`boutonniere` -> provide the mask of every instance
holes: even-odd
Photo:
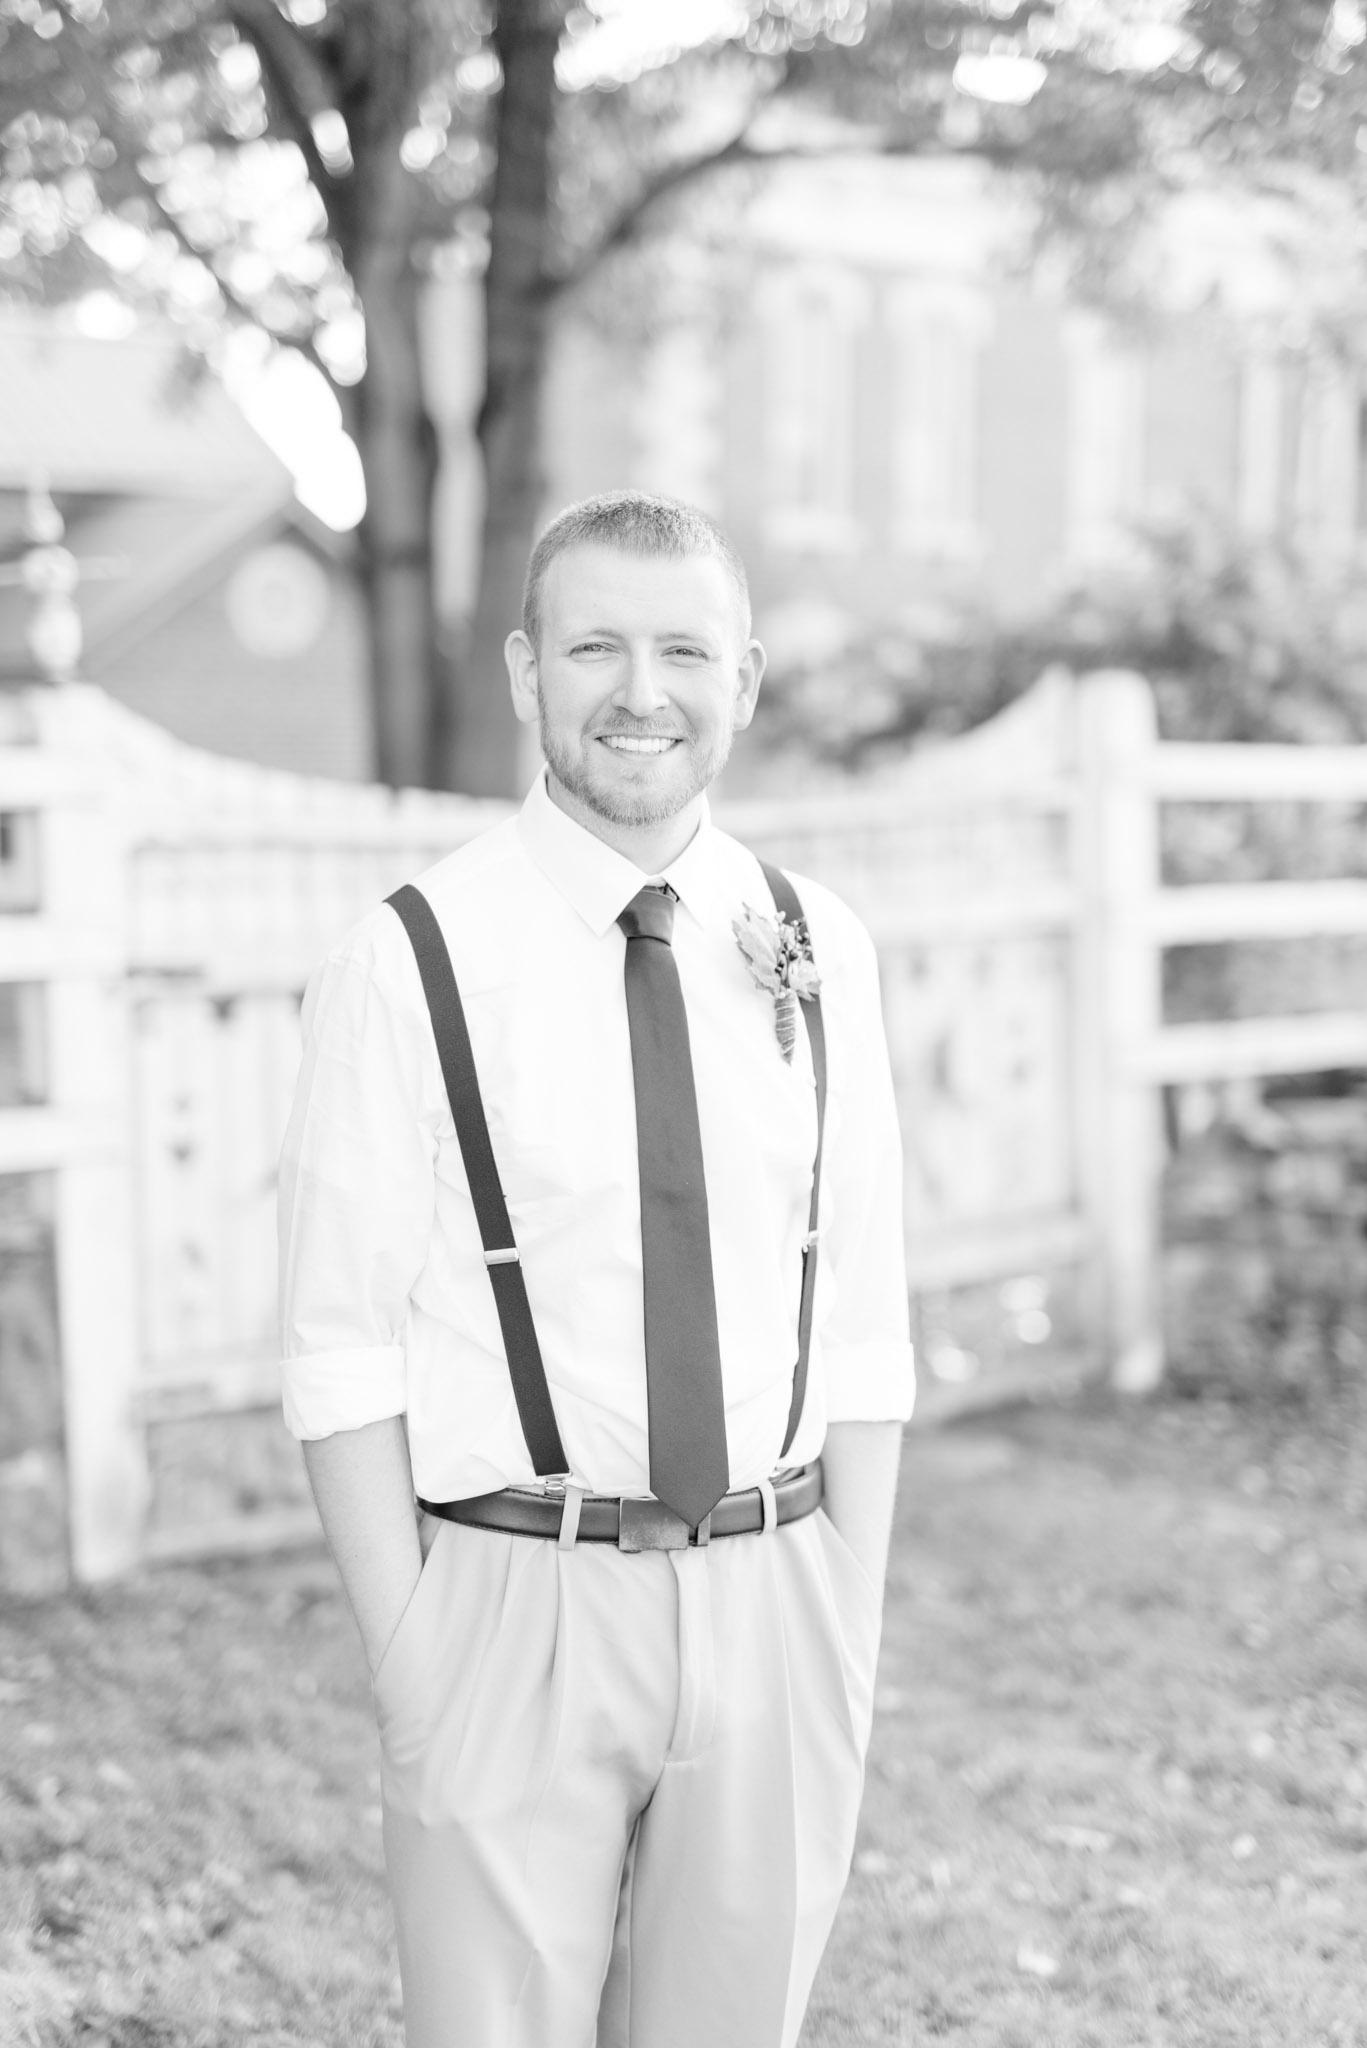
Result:
[[[763,915],[746,903],[741,918],[733,920],[733,932],[755,985],[775,997],[775,1031],[784,1062],[792,1064],[796,1036],[797,1000],[814,1000],[821,986],[805,921],[791,923],[783,914]]]

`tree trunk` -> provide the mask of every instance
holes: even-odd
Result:
[[[522,580],[545,490],[541,462],[541,415],[550,319],[547,262],[551,232],[551,144],[556,104],[554,65],[568,0],[501,0],[493,39],[503,70],[485,307],[487,386],[478,424],[486,485],[478,595],[466,646],[447,677],[440,755],[445,786],[488,796],[518,793],[522,748],[511,708],[502,655],[503,640],[519,621]]]
[[[368,502],[358,537],[369,630],[376,775],[391,786],[436,784],[437,653],[431,536],[440,444],[425,403],[419,341],[419,267],[415,256],[422,235],[424,199],[420,184],[401,165],[400,146],[423,81],[431,76],[442,47],[426,11],[405,1],[371,0],[338,16],[345,36],[337,58],[338,106],[344,117],[355,165],[331,194],[329,217],[364,313],[367,367],[360,383],[344,395],[348,426],[359,448]]]
[[[513,717],[503,651],[508,633],[520,623],[523,580],[541,509],[544,487],[540,461],[541,429],[541,365],[534,374],[504,395],[498,411],[481,435],[486,492],[478,592],[468,637],[450,677],[459,693],[445,761],[447,786],[485,795],[520,794],[524,757],[522,731]]]
[[[369,621],[376,774],[393,786],[437,784],[436,726],[437,664],[432,557],[433,504],[438,462],[438,439],[423,399],[418,337],[417,279],[408,239],[376,237],[353,273],[366,321],[367,367],[351,398],[352,423],[366,478],[367,508],[359,531],[361,570]],[[396,159],[391,176],[406,177]]]

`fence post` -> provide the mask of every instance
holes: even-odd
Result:
[[[1083,909],[1078,967],[1077,1136],[1080,1192],[1093,1249],[1093,1322],[1111,1382],[1129,1392],[1146,1392],[1162,1377],[1160,1197],[1163,1151],[1160,1097],[1145,1071],[1147,1054],[1162,1019],[1161,951],[1153,929],[1153,906],[1160,883],[1158,811],[1150,770],[1158,735],[1150,684],[1138,674],[1113,670],[1084,677],[1078,690],[1078,754],[1080,798],[1075,855]]]
[[[97,1581],[129,1569],[140,1552],[148,1495],[146,1443],[135,1409],[139,1368],[127,963],[127,862],[113,779],[118,770],[103,754],[99,699],[90,688],[70,684],[34,694],[43,743],[82,771],[80,794],[46,809],[42,819],[40,905],[56,936],[56,965],[47,990],[50,1101],[63,1139],[54,1188],[56,1277],[62,1372],[72,1568],[79,1581]]]

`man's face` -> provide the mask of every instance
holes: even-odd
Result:
[[[765,660],[757,642],[746,640],[739,593],[723,562],[711,556],[651,557],[598,545],[570,548],[551,562],[543,587],[540,644],[535,650],[521,631],[510,636],[507,651],[515,711],[524,722],[538,721],[543,750],[553,777],[576,804],[619,827],[651,827],[677,815],[709,785],[728,757],[734,731],[749,725]]]

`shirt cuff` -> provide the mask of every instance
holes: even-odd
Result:
[[[374,1347],[318,1352],[284,1360],[281,1365],[284,1419],[291,1433],[302,1441],[314,1440],[401,1414],[406,1410],[406,1360],[402,1347]]]
[[[841,1343],[826,1339],[822,1349],[828,1423],[847,1421],[908,1421],[912,1413],[915,1393],[914,1353],[910,1343],[903,1340],[863,1343]]]

